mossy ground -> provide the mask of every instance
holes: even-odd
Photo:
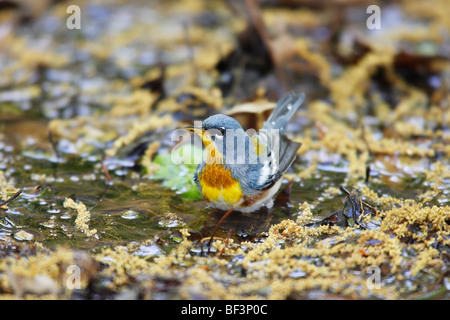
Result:
[[[135,2],[118,1],[79,1],[82,14],[82,29],[70,30],[65,27],[67,3],[63,2],[33,9],[37,14],[22,22],[27,2],[21,7],[0,11],[0,23],[8,31],[0,40],[0,198],[3,202],[22,189],[22,195],[0,208],[0,297],[5,299],[28,298],[112,298],[122,296],[152,299],[291,299],[344,298],[410,299],[449,298],[450,230],[450,68],[448,50],[450,5],[444,0],[429,2],[415,1],[383,2],[384,26],[375,31],[365,28],[367,1],[330,3],[319,8],[251,5],[254,1],[231,5],[218,1]],[[191,190],[192,167],[170,166],[164,161],[174,144],[169,137],[173,130],[218,112],[232,114],[246,127],[257,127],[282,91],[289,89],[306,92],[307,101],[288,127],[288,135],[303,144],[291,171],[284,177],[293,181],[290,208],[276,208],[275,213],[259,217],[243,215],[226,225],[209,253],[203,240],[217,220]],[[321,221],[344,208],[339,186],[355,190],[362,200],[374,208],[376,213],[363,216],[367,229],[357,224],[347,227]],[[80,288],[71,287],[70,266],[80,267]],[[158,180],[150,179],[155,172],[168,172]]]

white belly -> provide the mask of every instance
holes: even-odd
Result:
[[[258,200],[250,206],[244,207],[238,206],[233,210],[239,211],[245,213],[249,213],[255,211],[259,209],[263,206],[267,207],[268,209],[273,208],[274,196],[279,189],[282,183],[282,179],[278,180],[266,193],[264,197]],[[223,201],[215,201],[214,203],[210,203],[209,206],[217,209],[226,211],[232,208],[232,205]]]

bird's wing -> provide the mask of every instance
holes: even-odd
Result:
[[[259,136],[260,141],[264,141],[269,146],[264,154],[259,154],[259,158],[258,175],[257,179],[250,179],[251,183],[250,187],[257,190],[266,190],[273,186],[290,166],[295,159],[297,151],[302,144],[289,140],[285,135],[280,135],[277,137],[272,137],[272,139],[263,133],[262,132]]]
[[[252,183],[251,187],[257,190],[265,190],[271,187],[280,179],[283,174],[290,166],[295,159],[297,151],[302,144],[290,140],[283,134],[287,124],[303,103],[304,99],[304,94],[287,93],[278,101],[275,108],[265,123],[263,128],[258,135],[257,140],[258,144],[265,146],[264,148],[255,147],[260,161],[259,174],[258,179],[252,179]],[[255,146],[255,140],[252,140]],[[260,153],[261,150],[266,152]]]
[[[303,103],[305,95],[303,93],[297,94],[292,92],[286,94],[281,97],[274,109],[265,123],[263,128],[269,130],[278,130],[283,133],[287,125],[287,124]]]

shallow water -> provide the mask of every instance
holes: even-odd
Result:
[[[4,144],[0,153],[5,176],[14,180],[14,184],[23,189],[22,196],[11,202],[6,211],[6,219],[2,220],[1,234],[4,239],[21,229],[33,234],[34,239],[52,247],[58,244],[66,244],[76,248],[90,248],[149,239],[166,229],[159,222],[167,212],[172,212],[179,216],[194,233],[207,236],[221,216],[221,212],[208,209],[207,204],[201,199],[185,199],[174,190],[161,186],[161,181],[143,178],[128,166],[120,166],[119,160],[109,166],[112,182],[108,181],[97,157],[65,154],[58,158],[54,150],[50,148],[45,151],[37,150],[36,145],[49,145],[45,134],[46,128],[42,120],[17,120],[4,122],[10,144]],[[289,204],[276,205],[273,210],[247,214],[235,213],[223,223],[221,236],[226,236],[226,230],[234,230],[240,240],[267,230],[270,226],[287,218],[295,218],[298,213],[298,204],[305,202],[311,203],[318,220],[325,218],[341,208],[344,195],[324,196],[324,191],[331,187],[338,187],[346,183],[346,167],[341,165],[321,165],[312,178],[304,179],[296,178],[293,183]],[[372,171],[372,176],[368,185],[384,194],[405,198],[411,198],[424,191],[423,177],[403,176],[394,180],[389,172],[383,174]],[[74,222],[77,212],[63,207],[64,198],[69,198],[83,202],[91,213],[91,227],[100,230],[94,239],[88,239],[76,230]],[[300,160],[292,167],[296,170],[307,169],[308,162]],[[39,127],[43,132],[24,133],[21,128]],[[21,143],[30,139],[35,140],[22,148]],[[287,187],[289,180],[285,179],[281,190]],[[444,205],[449,202],[444,200],[439,204]],[[43,141],[37,141],[35,137],[41,137]]]
[[[81,1],[83,29],[67,30],[64,1],[24,23],[16,23],[17,10],[0,17],[0,25],[7,34],[10,21],[14,32],[1,39],[0,74],[0,171],[9,185],[23,192],[0,210],[0,245],[5,248],[0,261],[0,293],[16,294],[6,270],[41,253],[39,263],[55,255],[59,264],[71,263],[58,256],[60,244],[67,253],[80,249],[102,265],[90,273],[102,284],[67,293],[83,299],[108,287],[111,298],[131,281],[151,298],[224,298],[232,285],[235,299],[254,294],[259,298],[315,298],[317,288],[325,284],[324,295],[331,294],[347,275],[353,282],[336,293],[346,297],[393,297],[449,298],[444,286],[448,281],[448,217],[434,217],[436,226],[427,221],[434,213],[450,204],[449,114],[447,101],[448,59],[439,72],[429,66],[446,55],[448,44],[419,32],[420,41],[402,40],[403,24],[393,26],[395,56],[389,61],[389,50],[370,50],[367,43],[384,44],[377,36],[386,32],[364,34],[364,42],[347,41],[361,17],[350,13],[337,31],[333,6],[315,10],[263,7],[266,26],[277,39],[288,83],[279,80],[279,72],[268,54],[254,30],[244,28],[249,23],[222,2],[186,1],[136,1],[131,4],[119,1]],[[306,93],[306,102],[288,126],[288,134],[304,145],[281,187],[283,191],[293,178],[289,204],[281,200],[274,208],[249,214],[233,213],[225,220],[216,236],[226,240],[224,249],[206,254],[203,239],[209,236],[224,212],[212,211],[192,190],[193,168],[166,164],[167,157],[159,158],[156,174],[160,179],[151,178],[157,157],[169,153],[175,144],[169,139],[172,131],[215,113],[233,111],[233,107],[248,102],[243,110],[232,113],[246,127],[256,126],[263,119],[261,109],[278,98],[287,88]],[[382,218],[395,223],[391,229],[316,228],[327,218],[343,210],[345,194],[338,190],[341,185],[350,191],[372,190],[375,194],[361,198],[382,214],[398,209],[413,210],[405,218],[400,211]],[[98,230],[90,238],[76,226],[77,211],[63,207],[67,197],[85,205],[90,213],[89,228]],[[384,293],[364,292],[364,268],[374,263],[383,270]],[[428,26],[429,19],[442,27],[441,14],[421,17],[420,1],[384,8],[382,12],[415,12],[418,26]],[[310,209],[314,218],[305,225],[297,221]],[[279,292],[281,280],[292,284],[292,292]],[[210,295],[196,291],[193,282],[210,290]],[[44,263],[33,273],[47,274],[49,267]],[[411,275],[412,265],[421,270],[416,277]],[[62,287],[60,274],[50,276]],[[247,293],[247,283],[258,284]],[[364,177],[365,168],[370,167],[370,177]],[[336,31],[343,39],[333,39]],[[308,279],[316,281],[312,290]],[[394,229],[398,223],[406,229]]]

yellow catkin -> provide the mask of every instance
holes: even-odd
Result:
[[[155,172],[158,168],[158,167],[152,160],[153,157],[157,152],[161,144],[157,141],[153,141],[147,148],[141,160],[141,163],[143,167],[147,169],[147,174],[151,174]]]
[[[73,201],[71,198],[66,198],[63,204],[65,208],[68,208],[73,209],[77,211],[77,217],[75,221],[76,227],[83,232],[89,237],[93,236],[97,233],[96,229],[89,229],[90,213],[82,202],[77,202]]]

